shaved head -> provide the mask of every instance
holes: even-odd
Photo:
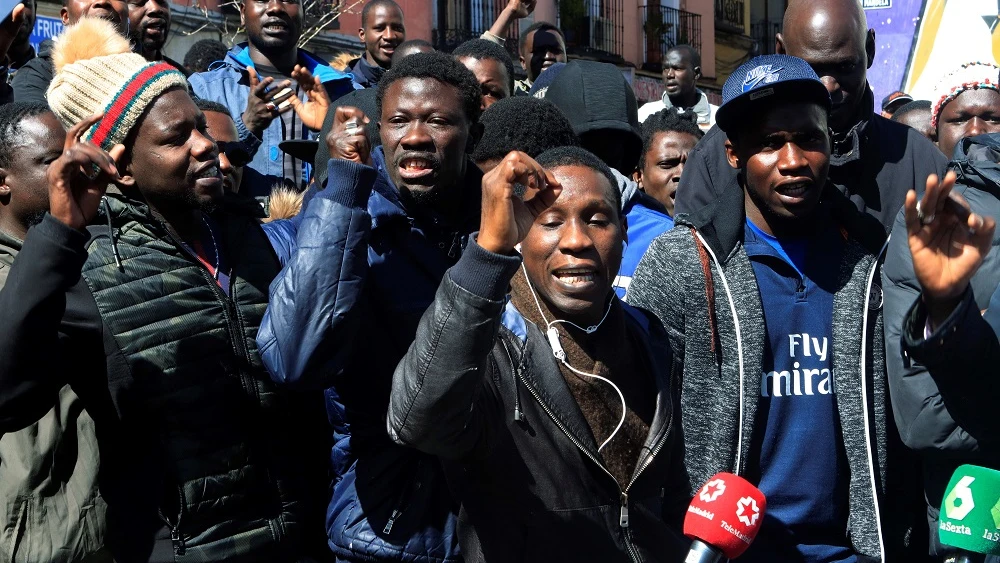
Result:
[[[776,35],[776,51],[804,59],[812,66],[830,92],[833,103],[830,124],[835,133],[846,133],[860,121],[868,118],[873,110],[866,98],[867,88],[866,71],[874,61],[875,49],[874,32],[867,27],[867,19],[860,3],[856,0],[790,0],[783,21],[783,32]]]

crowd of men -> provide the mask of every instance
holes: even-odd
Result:
[[[509,29],[534,12],[534,0],[510,0],[489,31],[445,54],[406,36],[405,14],[393,0],[368,0],[360,16],[364,54],[337,66],[299,47],[305,14],[299,0],[244,0],[239,7],[246,43],[198,42],[181,64],[164,56],[171,11],[166,0],[63,0],[64,33],[35,51],[28,42],[35,2],[19,4],[0,30],[0,308],[0,557],[17,562],[236,562],[685,561],[691,543],[681,529],[688,503],[714,473],[732,472],[754,483],[768,499],[760,533],[740,562],[936,562],[950,553],[936,535],[942,495],[954,468],[966,462],[1000,469],[993,382],[1000,355],[1000,233],[1000,66],[975,62],[943,71],[931,101],[893,93],[877,112],[868,77],[876,40],[858,0],[790,0],[773,54],[749,59],[727,79],[718,106],[699,87],[700,53],[683,44],[664,53],[662,99],[642,105],[617,67],[568,58],[561,29],[538,20],[520,34],[516,63],[505,47]]]

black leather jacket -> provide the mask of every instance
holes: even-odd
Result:
[[[453,489],[461,503],[459,538],[465,561],[682,561],[688,545],[675,530],[690,496],[682,465],[677,386],[672,376],[673,360],[663,327],[648,315],[625,305],[628,330],[640,331],[658,391],[654,420],[630,484],[622,488],[603,464],[585,418],[566,385],[543,331],[520,315],[504,298],[508,284],[520,264],[520,258],[490,254],[473,241],[442,281],[433,304],[422,317],[415,342],[396,370],[388,416],[389,434],[398,442],[442,457]]]

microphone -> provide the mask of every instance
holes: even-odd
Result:
[[[713,476],[697,493],[690,504],[684,521],[683,532],[693,543],[684,563],[718,563],[722,558],[733,559],[745,552],[756,536],[762,524],[766,506],[766,500],[762,492],[746,480],[733,474],[721,472]]]
[[[946,555],[943,561],[950,563],[969,563],[983,560],[982,555],[1000,555],[1000,471],[972,465],[961,465],[954,473],[945,492],[939,519],[939,540],[942,545],[957,548],[958,552]]]

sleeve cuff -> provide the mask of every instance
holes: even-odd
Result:
[[[510,282],[522,261],[520,254],[508,255],[497,254],[486,250],[479,246],[476,240],[478,233],[474,233],[470,240],[461,258],[455,266],[451,269],[449,274],[453,282],[460,287],[480,297],[494,301],[501,301],[507,293]]]
[[[88,233],[79,231],[68,226],[56,219],[50,214],[46,213],[41,222],[34,226],[30,232],[32,231],[46,238],[50,241],[71,252],[85,254],[86,252],[85,246],[89,238]]]
[[[247,128],[240,115],[235,121],[240,141],[248,152],[251,157],[254,156],[262,143],[262,140]]]
[[[928,350],[942,347],[947,344],[951,336],[957,332],[958,327],[974,305],[974,298],[971,289],[967,289],[960,302],[944,322],[933,331],[930,329],[926,306],[919,296],[904,319],[903,333],[904,345],[907,351],[915,356],[925,356]],[[978,315],[978,310],[974,313]]]
[[[481,35],[481,39],[483,39],[503,46],[505,43],[505,39],[494,34],[487,30]]]
[[[328,174],[326,184],[323,189],[318,192],[317,196],[336,202],[348,207],[356,207],[367,209],[367,203],[376,179],[377,171],[373,167],[351,161],[339,159],[330,159],[328,163]]]

